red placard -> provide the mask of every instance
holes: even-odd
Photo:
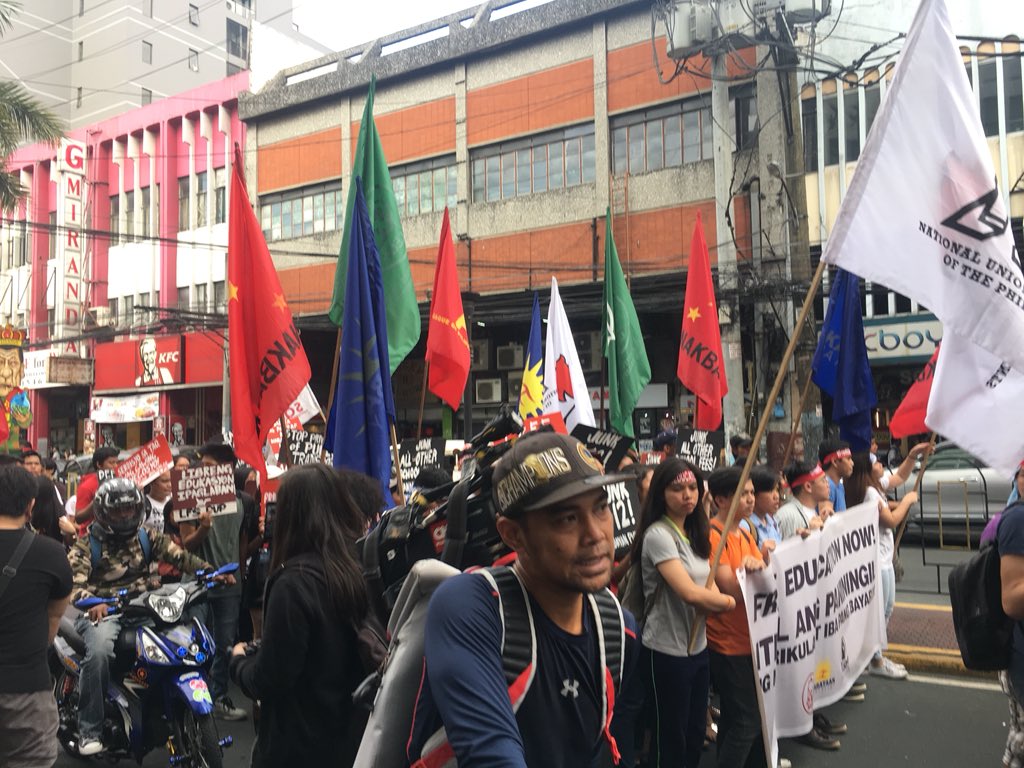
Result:
[[[118,477],[129,479],[141,488],[173,467],[174,461],[170,447],[165,436],[161,434],[141,447],[117,466],[116,473]]]
[[[560,412],[556,411],[525,419],[523,423],[523,434],[536,431],[545,426],[551,426],[555,432],[562,434],[568,434],[565,422]]]

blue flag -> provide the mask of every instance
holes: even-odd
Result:
[[[535,291],[534,297],[531,328],[526,352],[519,404],[519,416],[524,419],[542,414],[544,389],[543,383],[544,371],[544,353],[542,343],[542,336],[541,321],[538,295]]]
[[[360,182],[358,178],[349,248],[345,300],[336,391],[329,419],[327,441],[333,453],[334,466],[347,468],[364,473],[379,480],[386,500],[390,497],[391,458],[389,424],[395,413],[389,373],[388,350],[380,261]]]
[[[840,426],[840,438],[850,443],[854,451],[868,450],[872,439],[871,409],[877,404],[877,400],[866,349],[861,311],[859,279],[853,274],[839,268],[834,275],[829,304],[816,351],[812,363],[812,378],[819,388],[833,398],[832,420]]]

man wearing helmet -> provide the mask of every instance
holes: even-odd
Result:
[[[147,590],[151,561],[166,563],[188,573],[213,567],[201,559],[186,552],[160,531],[150,529],[140,534],[145,508],[142,492],[129,480],[114,477],[100,485],[92,504],[94,520],[70,551],[69,556],[73,578],[72,603],[91,597],[113,597],[122,589],[127,589],[129,598]],[[84,640],[87,650],[82,664],[79,711],[80,755],[91,755],[102,751],[103,693],[108,684],[109,664],[114,655],[114,644],[120,632],[120,620],[116,617],[106,618],[107,605],[97,605],[77,619],[75,627]],[[234,578],[227,575],[223,580],[233,584]]]

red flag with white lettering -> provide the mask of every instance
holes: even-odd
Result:
[[[698,212],[690,249],[677,369],[677,377],[699,399],[694,419],[694,428],[709,431],[718,429],[722,421],[722,399],[729,389],[724,370],[720,330],[709,257],[701,219]]]
[[[236,455],[267,476],[262,449],[272,426],[302,391],[311,377],[311,370],[258,221],[251,206],[243,178],[241,152],[236,144],[230,196],[229,237],[227,266],[230,384],[234,446]]]
[[[924,422],[939,352],[938,346],[931,358],[917,377],[891,418],[889,427],[892,437],[898,439],[911,435],[927,433],[929,429]]]

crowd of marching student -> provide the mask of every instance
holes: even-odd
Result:
[[[777,545],[790,536],[808,537],[824,527],[831,516],[861,502],[878,502],[882,595],[887,621],[892,612],[895,594],[893,534],[918,497],[912,490],[896,502],[887,500],[886,491],[906,482],[917,459],[929,449],[927,443],[914,446],[906,460],[893,472],[886,469],[872,452],[853,453],[847,443],[828,439],[820,445],[818,462],[794,461],[781,474],[766,466],[754,466],[743,488],[739,487],[741,467],[753,445],[747,436],[736,436],[731,443],[735,465],[715,470],[705,477],[692,463],[674,455],[675,435],[668,433],[655,440],[664,457],[652,473],[649,467],[638,468],[643,505],[627,567],[620,563],[620,598],[633,610],[641,628],[642,649],[641,670],[617,707],[615,727],[626,766],[697,766],[703,750],[714,742],[717,766],[766,766],[747,619],[736,569],[764,569]],[[817,749],[836,750],[847,727],[816,711],[812,730],[798,741]],[[898,680],[908,674],[903,667],[877,652],[866,672]],[[720,563],[709,582],[710,561],[723,536],[725,541]],[[858,681],[846,696],[848,700],[863,701],[867,684]],[[740,495],[732,522],[727,516],[735,494]],[[710,705],[716,692],[720,710]]]

